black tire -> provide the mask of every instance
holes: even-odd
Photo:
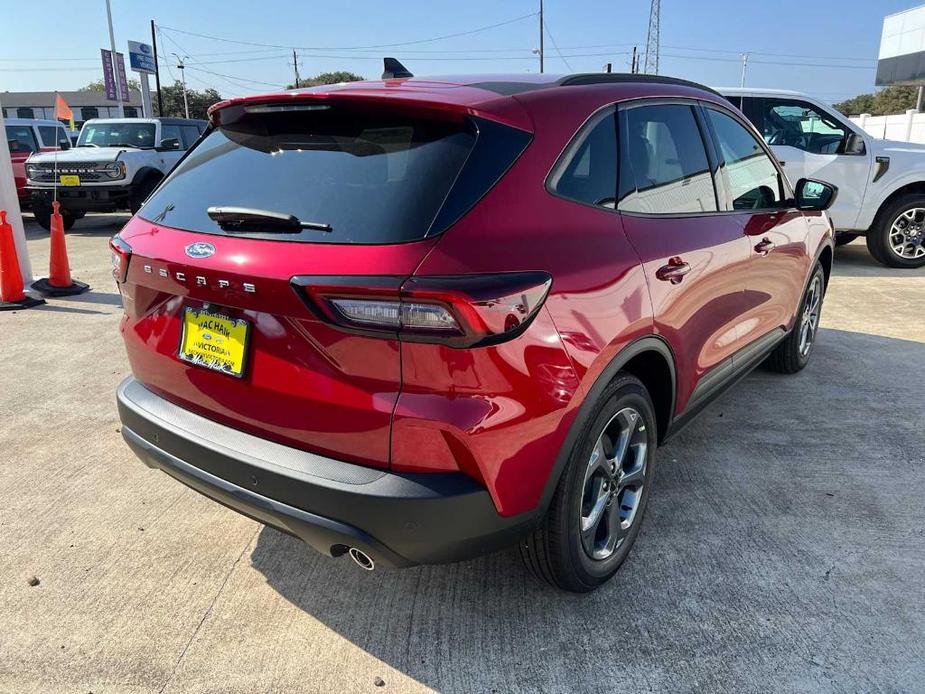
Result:
[[[859,234],[855,233],[840,232],[835,235],[835,245],[838,247],[843,246],[849,244],[859,237]]]
[[[146,178],[138,187],[132,195],[130,199],[130,210],[133,215],[137,213],[145,201],[160,182],[161,178],[153,175]]]
[[[901,196],[887,204],[878,212],[877,216],[866,237],[868,250],[877,261],[886,266],[898,268],[916,268],[925,266],[925,253],[917,258],[906,258],[899,255],[893,249],[890,238],[892,226],[902,214],[917,207],[925,210],[925,194],[910,194]],[[925,228],[918,228],[918,242],[925,248]]]
[[[51,218],[52,208],[46,205],[38,203],[34,203],[32,206],[32,211],[36,222],[41,227],[47,231],[50,231],[51,225]]]
[[[36,222],[46,231],[50,231],[51,227],[51,221],[52,207],[44,205],[33,205],[33,214]],[[69,230],[80,216],[74,214],[66,211],[61,212],[63,227],[65,231]]]
[[[824,301],[825,289],[825,276],[821,265],[817,263],[800,303],[794,325],[787,337],[781,342],[777,346],[768,357],[766,364],[771,370],[786,374],[793,374],[803,369],[808,363],[814,347]],[[811,327],[810,339],[808,349],[804,350],[803,334],[804,318],[807,312],[808,302],[814,301],[812,297],[819,291],[815,320]]]
[[[657,431],[653,405],[645,386],[634,376],[620,372],[606,388],[570,454],[547,512],[538,529],[522,540],[520,548],[524,563],[537,577],[563,590],[581,593],[593,590],[611,578],[627,557],[639,533],[648,499],[654,480]],[[607,428],[626,412],[638,413],[634,430],[637,443],[645,443],[645,449],[635,446],[633,462],[637,477],[642,470],[641,485],[637,491],[626,488],[616,496],[610,491],[610,501],[601,514],[605,516],[613,503],[620,519],[629,502],[622,495],[626,490],[634,494],[632,504],[634,510],[627,529],[619,531],[621,538],[606,558],[594,559],[585,547],[580,527],[586,508],[583,504],[588,488],[595,478],[586,476],[596,444]],[[634,449],[634,445],[627,445],[624,450]],[[599,533],[597,525],[592,533]],[[615,478],[609,477],[611,485]]]

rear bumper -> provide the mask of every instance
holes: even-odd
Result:
[[[130,377],[118,387],[117,398],[124,440],[147,466],[160,469],[200,493],[247,516],[295,536],[326,555],[339,556],[349,547],[358,547],[380,565],[393,567],[455,561],[483,554],[513,543],[533,526],[535,513],[508,518],[499,516],[487,491],[462,473],[398,474],[330,459],[256,437],[196,415],[156,395]]]
[[[129,183],[128,185],[96,186],[81,186],[77,187],[57,186],[57,197],[62,209],[74,212],[111,211],[129,208],[131,197],[137,188]],[[51,204],[54,193],[53,187],[28,186],[31,200]]]

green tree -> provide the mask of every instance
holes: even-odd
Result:
[[[152,99],[155,116],[184,117],[185,115],[183,96],[183,85],[178,79],[173,85],[161,85],[161,97],[164,107],[164,114],[159,113],[157,92],[152,90]],[[187,88],[186,94],[189,107],[189,114],[190,118],[202,119],[206,118],[208,108],[223,98],[217,90],[210,88],[200,91]]]
[[[313,77],[302,80],[298,83],[300,88],[322,85],[333,84],[344,82],[361,81],[366,78],[348,71],[334,71],[321,73]],[[286,89],[293,89],[297,86],[293,83],[287,85]]]
[[[918,88],[910,86],[891,86],[874,93],[863,94],[839,103],[834,104],[835,108],[846,115],[858,115],[864,113],[876,115],[902,114],[905,110],[915,108]]]
[[[105,92],[105,83],[103,79],[99,79],[77,89],[77,91],[82,91]],[[128,79],[128,89],[136,91],[140,91],[141,89],[140,83],[134,79]]]

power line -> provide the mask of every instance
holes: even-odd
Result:
[[[322,46],[297,46],[245,41],[187,31],[161,25],[161,29],[192,36],[229,43],[283,49],[316,50],[365,50],[406,46],[438,41],[470,35],[522,21],[537,16],[538,12],[533,12],[515,18],[465,31],[452,33],[439,36],[411,41],[363,46],[344,46],[340,47]]]
[[[562,60],[569,72],[573,72],[573,70],[566,58],[562,53],[548,27],[548,23],[544,20],[543,24],[545,31],[548,35],[560,59]]]

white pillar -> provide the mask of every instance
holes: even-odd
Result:
[[[16,190],[9,150],[4,136],[0,144],[0,209],[6,210],[8,223],[12,226],[14,241],[24,285],[28,288],[33,280],[32,270],[27,251],[21,210]],[[0,106],[0,132],[5,133],[5,123],[2,113],[2,106]]]
[[[911,137],[914,117],[917,112],[917,109],[909,109],[905,111],[906,120],[906,124],[904,142],[911,142]]]

